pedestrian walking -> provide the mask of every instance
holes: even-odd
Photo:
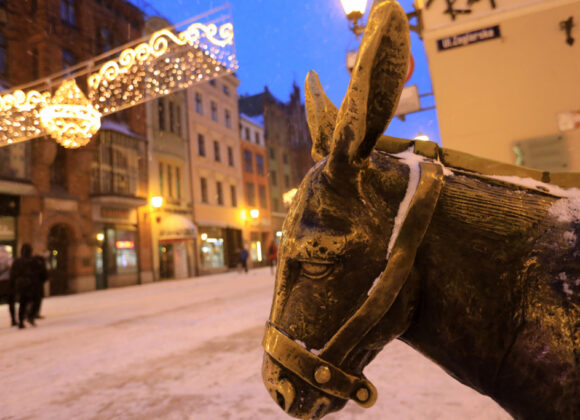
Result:
[[[246,273],[248,272],[248,266],[247,262],[249,254],[246,248],[244,247],[243,247],[240,252],[239,259],[241,264],[243,268]]]
[[[276,267],[278,250],[277,246],[275,242],[276,241],[272,241],[268,249],[268,258],[271,271],[271,274],[274,274],[275,268]]]
[[[14,326],[18,325],[16,317],[16,311],[15,307],[16,297],[16,291],[10,281],[10,270],[12,263],[12,255],[4,246],[0,246],[0,284],[2,284],[3,295],[5,294],[8,304],[11,321],[11,325]]]
[[[44,296],[44,285],[48,278],[48,272],[46,266],[46,261],[42,255],[36,255],[32,257],[35,261],[34,265],[35,275],[34,277],[36,278],[34,295],[32,303],[31,312],[31,317],[34,319],[41,319],[45,318],[40,314],[42,300]]]
[[[36,257],[32,257],[32,249],[30,244],[24,243],[21,248],[20,257],[13,261],[10,271],[10,282],[12,286],[17,292],[19,297],[18,320],[18,324],[19,328],[25,328],[24,320],[27,320],[31,325],[35,325],[33,306],[38,300],[38,296],[39,290],[46,279],[46,267],[43,260],[41,261]]]

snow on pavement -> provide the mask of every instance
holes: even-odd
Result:
[[[0,420],[39,419],[201,419],[289,419],[271,399],[262,384],[260,371],[262,356],[261,341],[272,298],[273,278],[268,268],[253,270],[246,275],[235,272],[211,276],[48,298],[44,300],[42,312],[46,319],[38,321],[38,328],[10,329],[7,305],[0,305]],[[491,400],[460,384],[427,359],[403,343],[396,341],[387,346],[364,372],[380,391],[378,401],[371,409],[364,409],[351,402],[340,412],[328,416],[328,420],[357,419],[443,419],[502,420],[512,418]]]

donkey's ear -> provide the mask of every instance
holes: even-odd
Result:
[[[379,137],[383,134],[395,111],[405,80],[409,60],[410,46],[408,23],[405,12],[397,2],[383,1],[372,9],[359,50],[357,59],[348,89],[338,113],[336,126],[333,136],[331,155],[328,169],[332,175],[344,173],[345,165],[357,167],[365,163]]]
[[[336,122],[338,110],[326,95],[322,87],[316,72],[310,71],[307,76],[305,82],[305,101],[307,121],[310,131],[313,143],[311,153],[313,160],[316,162],[328,155],[330,151],[331,142]]]

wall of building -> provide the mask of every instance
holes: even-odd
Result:
[[[518,161],[518,154],[526,154],[531,142],[544,147],[554,139],[561,138],[564,152],[567,158],[547,160],[541,156],[519,158],[520,162],[548,170],[580,170],[580,129],[562,129],[558,119],[560,114],[580,110],[580,35],[575,29],[571,32],[577,38],[573,45],[566,44],[566,34],[560,23],[572,16],[577,25],[580,20],[580,0],[533,1],[529,0],[495,1],[496,8],[492,8],[492,2],[482,1],[469,6],[467,2],[457,1],[454,6],[458,9],[469,9],[472,13],[456,15],[454,20],[446,11],[447,5],[444,0],[431,2],[430,7],[423,10],[425,26],[423,36],[432,79],[443,146],[512,164]],[[559,153],[555,142],[548,153]],[[499,35],[494,37],[489,29],[495,27]]]

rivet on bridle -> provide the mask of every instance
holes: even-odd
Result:
[[[326,366],[322,365],[317,368],[314,373],[314,379],[315,379],[317,383],[322,384],[327,383],[331,378],[331,373],[330,369]]]
[[[366,402],[370,396],[368,389],[364,388],[366,387],[361,387],[361,388],[357,390],[356,395],[357,399],[362,402]]]

